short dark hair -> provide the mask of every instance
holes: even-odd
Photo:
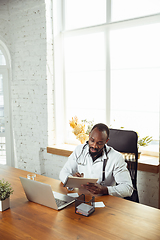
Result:
[[[108,139],[109,137],[109,130],[108,126],[102,123],[97,123],[99,124],[94,125],[91,130],[92,133],[93,129],[97,128],[100,132],[101,132],[105,131],[107,134]]]

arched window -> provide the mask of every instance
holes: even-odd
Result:
[[[6,164],[11,166],[12,164],[13,159],[12,154],[12,146],[11,141],[12,137],[11,130],[10,109],[10,103],[9,84],[9,78],[8,80],[10,68],[9,60],[7,57],[7,52],[3,46],[0,41],[0,164]]]
[[[6,65],[6,61],[4,56],[1,50],[0,51],[0,64],[1,66],[5,66]]]

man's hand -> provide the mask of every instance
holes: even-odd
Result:
[[[93,184],[94,183],[87,183],[86,185],[82,185],[82,187],[86,189],[92,193],[93,194],[97,194],[108,195],[108,188],[97,183]]]
[[[83,177],[85,175],[82,173],[77,172],[72,176],[79,177]]]

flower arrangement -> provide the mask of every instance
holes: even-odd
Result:
[[[10,197],[11,194],[13,194],[13,190],[11,186],[7,180],[6,183],[4,179],[3,179],[1,180],[0,181],[0,201],[2,201]]]
[[[69,121],[70,127],[74,128],[73,129],[73,131],[71,131],[75,134],[73,135],[76,135],[76,139],[78,139],[82,144],[89,139],[89,133],[93,126],[93,121],[87,121],[86,119],[81,121],[80,123],[76,115],[75,117],[74,117],[73,116],[71,121]],[[87,130],[85,130],[86,128],[86,124],[87,126]]]
[[[138,138],[138,149],[140,146],[144,146],[142,147],[148,146],[148,145],[152,140],[153,142],[153,138],[149,136],[146,136],[140,139],[139,140],[139,135]]]

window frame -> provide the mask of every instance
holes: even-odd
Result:
[[[4,107],[5,122],[8,126],[5,129],[5,133],[4,133],[1,135],[5,137],[6,153],[6,164],[10,166],[15,166],[14,158],[13,141],[12,123],[11,120],[11,105],[10,92],[10,88],[9,79],[11,79],[11,60],[9,52],[7,48],[4,43],[0,40],[0,48],[4,56],[6,61],[6,65],[0,65],[0,72],[2,73],[3,77],[3,87],[4,97],[4,101],[5,109]]]
[[[59,40],[57,44],[55,40],[54,50],[58,53],[54,56],[59,55],[59,70],[59,74],[55,74],[55,91],[56,95],[60,95],[61,96],[60,103],[61,104],[57,103],[57,98],[55,95],[55,120],[56,134],[56,144],[61,144],[66,143],[65,122],[66,121],[65,116],[65,99],[64,90],[65,86],[64,61],[63,62],[64,57],[64,53],[63,42],[65,37],[77,36],[79,35],[103,31],[105,32],[106,48],[106,84],[107,88],[106,99],[106,122],[109,126],[110,124],[110,83],[110,66],[109,35],[111,30],[117,30],[139,26],[147,25],[156,23],[160,23],[160,14],[151,15],[130,19],[120,21],[116,22],[111,22],[111,0],[107,0],[107,12],[108,14],[106,19],[106,23],[98,26],[93,26],[84,28],[69,30],[65,31],[63,25],[64,27],[64,17],[63,15],[64,11],[64,7],[65,1],[59,1],[58,5],[61,15],[60,22],[56,37],[58,36]],[[59,121],[60,117],[64,119],[64,121]],[[59,109],[61,109],[61,114],[59,110]],[[57,71],[55,68],[55,72]],[[56,84],[59,82],[60,84]]]

